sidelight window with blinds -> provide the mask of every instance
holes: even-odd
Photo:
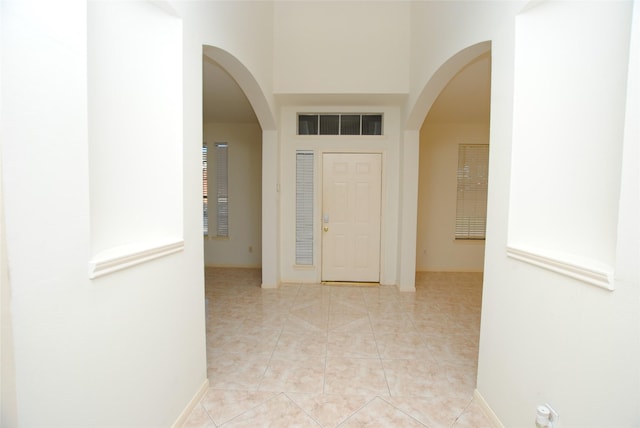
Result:
[[[229,209],[228,186],[228,143],[215,143],[211,152],[206,142],[202,148],[203,200],[203,231],[204,235],[220,237],[229,237]],[[211,225],[209,221],[212,213],[209,209],[209,190],[214,191],[214,195],[215,224]],[[213,171],[214,186],[210,187],[209,179],[211,175],[208,169],[209,160],[209,156],[213,156]]]
[[[228,183],[228,143],[215,143],[215,178],[216,184],[215,188],[216,192],[216,236],[221,237],[229,237],[229,218]]]
[[[203,187],[202,191],[203,195],[203,232],[204,236],[208,236],[208,147],[206,142],[204,142],[202,148],[202,183]]]
[[[295,256],[297,265],[313,265],[313,230],[314,226],[313,217],[314,184],[314,153],[311,151],[304,151],[300,150],[296,152],[296,233]]]
[[[455,240],[484,240],[486,232],[486,221],[488,177],[489,146],[485,144],[459,144],[457,176],[457,194]]]

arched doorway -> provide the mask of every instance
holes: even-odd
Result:
[[[399,288],[403,291],[415,291],[416,253],[416,237],[418,189],[419,151],[419,131],[431,107],[440,93],[450,80],[468,63],[483,54],[490,51],[491,43],[487,41],[478,43],[462,50],[448,59],[435,71],[413,103],[408,112],[404,135],[402,154],[403,170],[401,178],[402,186],[402,209],[403,219],[400,226],[400,239],[401,237],[399,268]]]
[[[418,128],[415,138],[417,180],[413,183],[416,193],[415,288],[417,301],[428,301],[432,308],[427,315],[414,314],[414,324],[425,338],[435,359],[447,369],[447,375],[471,390],[476,386],[482,295],[484,260],[484,228],[481,236],[471,234],[464,237],[461,230],[460,194],[473,190],[479,169],[484,179],[484,219],[481,223],[486,225],[486,196],[488,185],[488,157],[491,86],[491,63],[490,44],[486,42],[466,49],[453,56],[439,68],[418,99],[416,106],[422,109],[419,115],[414,109],[408,123]],[[480,170],[467,156],[475,155],[478,148],[482,149],[484,165]]]
[[[418,182],[418,217],[416,247],[416,271],[421,272],[446,271],[482,272],[484,261],[484,243],[486,224],[486,206],[488,182],[489,128],[490,114],[491,62],[490,53],[486,52],[471,61],[452,77],[432,105],[420,129],[420,150]]]
[[[262,271],[262,286],[269,287],[277,285],[277,204],[274,195],[276,190],[277,168],[275,121],[271,108],[259,85],[249,70],[230,53],[212,46],[203,46],[203,137],[207,146],[203,148],[203,167],[207,166],[207,178],[214,181],[216,187],[207,186],[207,218],[218,222],[220,215],[227,215],[227,233],[215,233],[205,238],[205,264],[217,263],[228,266],[265,267]],[[224,165],[226,177],[212,175],[213,161]],[[223,202],[226,206],[212,206],[211,191],[215,191],[215,203]]]

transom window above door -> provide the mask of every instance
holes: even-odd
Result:
[[[298,135],[382,135],[383,115],[378,113],[298,113]]]

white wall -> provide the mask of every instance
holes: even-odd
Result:
[[[488,238],[487,243],[478,378],[478,389],[505,426],[530,426],[537,404],[548,402],[560,413],[559,427],[637,426],[640,421],[637,404],[640,399],[638,365],[640,355],[638,261],[638,230],[628,222],[619,223],[615,213],[620,202],[638,215],[637,175],[621,173],[619,159],[622,140],[637,153],[637,132],[623,140],[624,106],[625,94],[635,100],[636,108],[627,112],[627,120],[637,121],[637,93],[625,88],[627,61],[621,50],[628,49],[631,2],[544,2],[529,10],[522,18],[527,21],[531,12],[539,27],[556,36],[552,44],[544,45],[542,53],[555,59],[547,73],[539,72],[526,90],[548,95],[543,102],[535,95],[529,99],[515,98],[519,107],[514,113],[531,112],[545,116],[559,105],[563,107],[554,120],[532,124],[514,120],[512,145],[508,141],[505,110],[514,94],[509,88],[515,61],[517,73],[526,72],[518,67],[518,56],[531,54],[515,35],[493,40],[491,158]],[[611,246],[618,247],[613,264],[616,271],[612,292],[506,256],[506,247],[512,236],[528,236],[540,224],[547,224],[552,235],[545,230],[535,238],[543,248],[558,248],[576,258],[602,244],[602,248],[586,256],[612,260]],[[527,163],[538,163],[536,150],[529,151],[530,157],[522,151],[528,138],[523,131],[543,132],[554,131],[544,137],[554,142],[553,148],[540,139],[530,142],[548,156],[551,167],[547,172],[546,162],[534,169],[542,187],[551,193],[551,198],[561,190],[568,199],[559,202],[558,209],[581,212],[577,224],[593,223],[594,236],[589,229],[568,246],[567,233],[572,234],[563,211],[551,216],[557,208],[544,202],[535,205],[519,196],[532,189],[521,180],[520,166],[532,173]],[[574,191],[592,193],[594,202],[612,204],[606,207],[595,205],[585,209],[581,198],[573,199]],[[607,79],[584,82],[602,67],[606,69],[605,75],[623,77],[612,86]],[[502,43],[515,49],[515,59],[502,63],[498,49]],[[585,185],[571,186],[562,178],[571,172],[587,178]],[[570,158],[566,150],[584,145],[586,157]],[[585,110],[613,109],[601,117],[584,115]],[[531,210],[526,216],[535,223],[531,228],[512,215],[521,216],[525,210]],[[558,54],[553,45],[561,46],[570,39],[576,45]],[[638,157],[626,159],[628,170],[638,170]],[[579,73],[566,75],[562,85],[555,78],[571,68]],[[636,190],[616,199],[621,185]],[[591,41],[596,26],[599,30],[597,43],[582,46],[583,42]],[[559,176],[555,167],[560,160],[565,172]],[[583,163],[592,167],[589,176],[584,175]],[[544,38],[527,38],[526,43],[542,42]],[[577,92],[574,83],[582,84],[584,96]],[[516,94],[523,89],[516,74]],[[587,58],[590,66],[576,68]],[[611,221],[622,228],[611,231]],[[548,172],[556,181],[547,184]],[[514,163],[509,169],[511,151]]]
[[[224,124],[206,123],[204,127],[204,141],[208,143],[210,160],[208,164],[209,182],[209,223],[209,229],[214,235],[215,207],[215,178],[214,145],[218,142],[228,142],[229,237],[225,238],[209,237],[204,239],[204,255],[205,265],[210,266],[260,267],[262,260],[261,237],[261,193],[262,189],[261,172],[262,135],[260,127],[257,123]]]
[[[0,182],[0,327],[0,426],[16,426],[16,396],[14,351],[13,338],[13,326],[10,311],[10,293],[8,265],[5,234],[4,217],[4,211],[2,195],[2,186]],[[0,179],[2,166],[0,158]]]
[[[576,7],[558,1],[533,8],[517,17],[514,101],[514,120],[509,245],[544,255],[550,253],[578,264],[601,265],[610,270],[614,265],[620,177],[620,167],[625,99],[626,66],[629,52],[629,3],[619,2],[610,5],[604,2],[592,2]],[[606,37],[592,29],[596,24],[608,29]]]
[[[10,292],[5,222],[4,208],[2,155],[5,137],[4,133],[0,133],[0,426],[15,426],[17,415],[15,398],[16,392],[13,335],[13,327],[10,312],[11,307],[10,302],[11,297]],[[4,15],[4,4],[0,2],[0,27],[5,26]],[[0,65],[3,58],[3,32],[0,30]],[[2,94],[4,84],[0,84],[0,106],[3,98]],[[4,123],[3,111],[0,107],[0,123]],[[4,82],[2,68],[0,68],[0,82]]]
[[[409,28],[410,2],[368,2],[352,1],[330,2],[319,1],[303,2],[277,1],[275,5],[274,20],[275,39],[274,62],[274,93],[406,93],[408,88],[409,66]]]
[[[272,115],[275,110],[275,103],[273,95],[273,42],[274,36],[273,3],[266,1],[243,1],[239,2],[221,1],[209,1],[183,2],[179,1],[172,4],[183,18],[185,65],[184,63],[185,83],[194,92],[188,96],[185,107],[201,110],[202,61],[203,47],[210,46],[221,49],[233,59],[232,63],[225,61],[226,58],[211,58],[235,78],[254,108],[259,120],[263,120],[264,115]],[[201,113],[197,115],[185,114],[185,121],[201,121]],[[263,130],[273,130],[274,123],[272,119],[270,124],[261,122]],[[237,72],[234,67],[244,68],[248,72],[246,76]],[[258,100],[264,103],[257,106]],[[195,62],[199,64],[196,69]]]
[[[484,241],[470,240],[455,240],[455,231],[458,155],[458,144],[489,144],[489,124],[447,123],[431,123],[426,121],[420,132],[420,158],[416,260],[416,270],[421,271],[482,271],[484,263]]]
[[[2,2],[2,40],[3,184],[10,295],[10,309],[15,356],[15,391],[17,426],[170,426],[206,379],[202,259],[201,242],[187,238],[184,251],[93,280],[88,279],[88,267],[91,254],[90,167],[101,161],[89,158],[88,88],[92,86],[87,68],[87,8],[83,0],[64,2]],[[181,127],[179,114],[164,123],[130,125],[123,138],[136,145],[135,136],[155,135],[159,128],[169,131]],[[146,68],[144,51],[130,63],[94,64],[106,67],[131,67],[137,72]],[[124,167],[120,172],[124,181],[155,170],[142,163],[135,175]],[[142,17],[155,17],[159,10],[145,2],[129,6],[145,8]],[[121,116],[116,112],[103,111],[105,121],[118,128]],[[154,107],[132,93],[127,96],[141,109]],[[175,149],[160,139],[156,150]],[[132,216],[139,214],[137,206],[132,206]],[[133,192],[125,187],[122,192]]]
[[[182,159],[181,39],[182,25],[179,19],[152,5],[142,2],[88,2],[88,86],[91,223],[91,247],[93,256],[99,257],[100,253],[115,247],[164,238],[168,240],[182,238]]]
[[[525,1],[511,1],[506,4],[499,1],[461,1],[450,2],[411,2],[411,25],[410,78],[409,95],[406,103],[409,126],[419,128],[430,106],[452,76],[441,81],[431,89],[430,81],[441,67],[457,53],[481,42],[503,43],[494,36],[502,31],[514,12],[520,9]],[[462,68],[468,61],[458,65]],[[487,50],[481,49],[477,55]]]

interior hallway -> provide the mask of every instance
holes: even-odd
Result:
[[[339,427],[362,426],[473,427],[478,428],[491,426],[473,397],[476,375],[483,275],[475,273],[417,273],[416,293],[401,293],[393,286],[367,287],[340,287],[317,285],[285,285],[276,290],[260,289],[260,270],[207,268],[206,273],[207,336],[208,373],[210,388],[187,420],[185,427],[283,426]]]

